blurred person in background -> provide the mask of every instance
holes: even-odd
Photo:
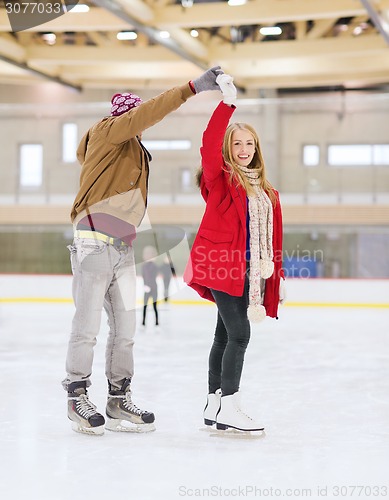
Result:
[[[143,314],[142,325],[145,326],[146,320],[147,306],[150,298],[152,299],[152,303],[155,315],[155,325],[159,326],[157,305],[158,293],[157,277],[158,275],[158,266],[153,260],[157,255],[156,249],[152,246],[146,246],[143,251],[143,257],[142,274],[144,285],[144,297]]]
[[[160,274],[162,275],[164,287],[164,301],[168,303],[169,297],[169,290],[170,284],[172,277],[176,278],[176,272],[173,263],[168,256],[169,255],[165,255],[162,263],[160,266]]]

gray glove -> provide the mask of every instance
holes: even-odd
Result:
[[[193,85],[195,90],[197,94],[203,91],[212,90],[220,90],[220,88],[216,81],[217,76],[224,73],[220,66],[215,66],[204,73],[198,78],[193,81]]]

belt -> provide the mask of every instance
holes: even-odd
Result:
[[[112,245],[116,247],[119,246],[129,246],[119,238],[112,237],[105,234],[97,231],[81,230],[75,230],[74,235],[76,237],[93,239],[103,241]]]

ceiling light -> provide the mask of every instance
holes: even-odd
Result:
[[[239,38],[239,36],[240,32],[238,28],[234,26],[231,26],[230,31],[230,32],[231,41],[234,43],[238,42]]]
[[[182,7],[187,8],[189,8],[193,6],[193,0],[181,0],[181,3]]]
[[[228,0],[228,5],[231,6],[238,6],[246,4],[247,0]]]
[[[282,29],[280,27],[276,26],[271,26],[273,27],[264,27],[260,28],[260,34],[264,36],[270,36],[279,35],[282,33]]]
[[[120,40],[133,40],[137,39],[137,33],[136,33],[132,31],[123,31],[125,32],[121,32],[117,33],[117,39]]]
[[[54,45],[56,42],[56,35],[53,33],[46,33],[42,34],[42,39],[49,45]]]
[[[195,29],[193,29],[190,31],[190,35],[195,38],[199,36],[199,32]]]
[[[167,31],[160,31],[159,35],[161,39],[166,39],[170,38],[170,33]]]
[[[69,5],[66,9],[67,12],[71,11],[73,13],[82,13],[89,12],[90,9],[88,5],[82,4],[78,4],[73,6]]]

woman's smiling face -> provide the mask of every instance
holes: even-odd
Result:
[[[255,152],[255,142],[254,138],[250,132],[246,130],[238,129],[232,133],[231,151],[233,160],[240,166],[247,167],[251,162],[254,156]]]

